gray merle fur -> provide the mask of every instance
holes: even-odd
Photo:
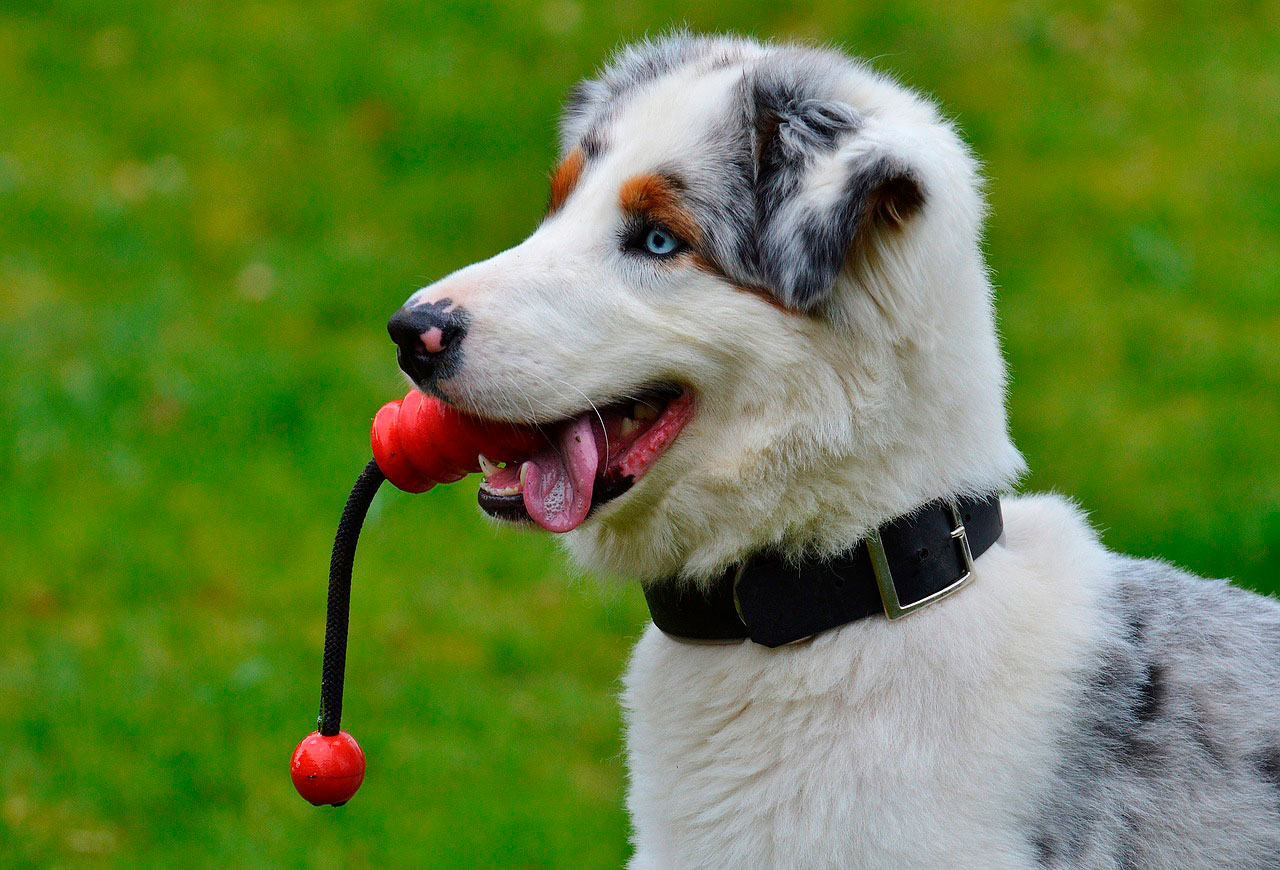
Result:
[[[1059,737],[1060,765],[1051,786],[1028,820],[1028,838],[1041,865],[1047,868],[1280,868],[1280,604],[1219,582],[1200,579],[1160,562],[1117,557],[1118,597],[1108,604],[1110,623],[1102,627],[1107,637],[1093,661],[1081,663],[1081,691],[1073,706],[1078,713]]]

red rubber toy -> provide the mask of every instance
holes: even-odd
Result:
[[[300,795],[314,805],[342,806],[356,793],[365,776],[365,755],[352,736],[340,728],[352,567],[358,535],[369,506],[384,478],[407,493],[425,492],[437,484],[454,482],[479,469],[478,455],[497,462],[511,461],[547,443],[544,437],[535,427],[481,420],[414,390],[401,400],[383,405],[372,422],[371,441],[374,457],[357,480],[344,509],[335,540],[330,566],[319,730],[305,737],[294,751],[290,766],[291,779]]]
[[[545,437],[534,427],[480,420],[415,390],[401,400],[385,404],[375,416],[371,433],[371,444],[375,460],[384,475],[396,487],[411,493],[425,492],[437,483],[451,483],[479,470],[478,454],[497,462],[504,462],[528,454],[547,443]]]
[[[302,740],[292,756],[290,770],[293,783],[300,795],[314,805],[342,806],[356,793],[364,779],[366,766],[364,753],[352,736],[343,730],[333,737],[323,736],[317,731]]]

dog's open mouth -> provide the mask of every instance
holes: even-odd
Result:
[[[550,532],[563,533],[578,527],[595,507],[623,494],[652,467],[693,415],[693,396],[688,390],[662,388],[643,391],[638,398],[586,410],[571,418],[540,426],[547,436],[548,445],[526,457],[499,464],[480,456],[483,478],[478,495],[479,506],[491,516],[513,522],[533,522]]]

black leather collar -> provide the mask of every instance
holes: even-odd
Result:
[[[768,647],[781,646],[877,613],[897,618],[949,594],[969,579],[973,561],[1001,537],[1003,526],[998,495],[933,502],[912,513],[890,521],[852,549],[830,560],[791,562],[774,553],[760,554],[729,568],[705,590],[672,580],[643,586],[654,624],[666,634],[691,641],[720,642],[747,639]]]

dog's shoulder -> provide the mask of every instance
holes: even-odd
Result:
[[[1268,866],[1280,852],[1280,602],[1218,581],[1194,576],[1165,562],[1113,556],[1098,602],[1099,640],[1092,655],[1082,664],[1075,709],[1061,735],[1059,769],[1037,810],[1033,838],[1043,864],[1050,867],[1139,866]]]

